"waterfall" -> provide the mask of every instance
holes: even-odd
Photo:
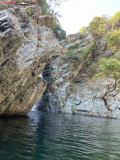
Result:
[[[37,111],[37,105],[35,104],[31,110],[32,111]]]
[[[41,102],[41,98],[36,104],[35,103],[31,110],[32,111],[38,111],[40,109],[38,109]]]

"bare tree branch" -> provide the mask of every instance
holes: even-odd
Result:
[[[108,93],[115,91],[117,87],[117,77],[115,77],[115,79],[114,88],[110,90],[106,91],[106,92],[102,97],[103,101],[104,99],[105,106],[106,106],[108,110],[112,112],[113,111],[108,104],[107,99],[104,97],[108,95]]]

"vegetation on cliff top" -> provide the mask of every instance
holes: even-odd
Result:
[[[87,34],[88,32],[92,34],[93,37],[97,40],[99,38],[104,36],[105,37],[108,48],[112,50],[115,53],[120,53],[120,11],[118,12],[111,18],[107,18],[106,16],[96,17],[91,21],[88,27],[84,27],[80,29],[80,32],[83,34]]]
[[[115,29],[119,29],[120,27],[120,11],[118,12],[114,15],[115,16],[110,19],[109,20],[108,22],[113,25],[111,26]]]
[[[100,76],[104,74],[105,76],[109,75],[114,79],[117,81],[119,78],[120,80],[120,59],[118,59],[119,56],[120,58],[120,11],[116,13],[114,17],[110,18],[110,19],[103,16],[104,17],[98,17],[94,18],[92,22],[90,24],[89,28],[89,32],[91,32],[94,38],[95,37],[96,39],[96,36],[101,37],[99,36],[104,36],[106,41],[107,46],[113,53],[117,55],[118,56],[113,56],[117,58],[114,58],[110,57],[111,58],[105,59],[100,60],[99,65],[99,70],[100,68],[98,75],[97,73],[97,77],[99,74]]]
[[[112,54],[117,54],[119,58],[120,50],[120,11],[118,12],[111,18],[107,18],[106,16],[96,17],[91,21],[88,27],[84,27],[80,29],[80,32],[83,34],[91,33],[97,43],[97,40],[101,38],[101,37],[105,37],[104,38],[106,42],[107,48],[111,50],[114,53]]]
[[[101,36],[105,34],[106,34],[107,30],[107,28],[106,24],[107,18],[103,16],[104,17],[96,17],[90,22],[89,29],[89,33],[90,31],[95,38],[99,36]]]
[[[57,12],[55,12],[55,8],[61,4],[63,2],[67,0],[48,0],[50,1],[42,0],[38,0],[38,3],[41,7],[42,5],[43,10],[43,14],[44,14],[48,15],[53,16],[53,23],[51,27],[51,28],[53,31],[55,35],[58,40],[62,40],[65,39],[66,35],[66,33],[62,28],[60,24],[58,19],[59,15],[59,13]]]

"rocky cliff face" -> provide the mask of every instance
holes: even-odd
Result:
[[[120,118],[120,93],[118,89],[110,93],[105,97],[110,107],[110,109],[107,108],[104,101],[102,97],[106,91],[106,84],[113,84],[113,79],[107,79],[103,81],[94,81],[90,78],[88,66],[82,66],[81,62],[75,69],[75,65],[78,60],[76,56],[79,52],[81,55],[84,51],[88,51],[91,47],[91,44],[94,40],[92,36],[90,35],[83,37],[79,34],[78,34],[68,36],[67,40],[61,43],[64,47],[63,54],[52,62],[49,66],[46,67],[43,76],[46,81],[48,81],[48,85],[47,89],[42,98],[37,104],[38,109],[40,110],[52,112],[74,113],[79,114],[94,116],[103,117]],[[100,57],[110,57],[113,53],[109,50],[107,50],[106,45],[104,38],[99,39],[93,47],[92,51],[90,51],[88,55],[94,62],[98,61]],[[112,85],[109,87],[113,88]],[[75,57],[73,56],[75,52]],[[48,100],[46,104],[46,100]]]
[[[52,112],[73,113],[94,116],[120,118],[120,93],[118,89],[112,92],[109,92],[105,97],[110,108],[107,107],[103,97],[107,87],[113,88],[113,79],[106,79],[103,81],[93,81],[91,78],[91,72],[93,72],[94,68],[90,69],[90,65],[93,67],[93,62],[97,62],[102,57],[110,57],[113,53],[107,49],[105,41],[103,37],[95,41],[93,37],[89,34],[84,36],[80,34],[69,35],[66,40],[60,43],[56,40],[52,32],[49,27],[51,26],[53,18],[47,15],[42,15],[41,7],[34,5],[25,7],[13,6],[0,7],[0,78],[0,116],[21,116],[26,115],[30,111],[34,104],[40,110]]]
[[[30,111],[33,106],[42,96],[46,88],[46,81],[42,79],[40,75],[43,72],[45,65],[55,58],[60,53],[62,48],[54,37],[52,31],[47,27],[48,25],[45,17],[41,16],[41,12],[39,7],[33,5],[28,7],[14,7],[3,10],[0,11],[0,116],[17,116],[26,115]],[[30,9],[31,15],[27,14]],[[36,23],[39,22],[41,18],[42,23]],[[51,21],[49,20],[49,26]],[[37,19],[39,16],[39,21]],[[54,50],[56,51],[54,54]]]

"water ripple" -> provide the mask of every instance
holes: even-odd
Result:
[[[102,119],[98,118],[87,117],[75,115],[76,116],[68,115],[62,115],[53,114],[38,112],[31,112],[28,118],[10,119],[0,119],[0,160],[120,160],[120,133],[119,120]]]

